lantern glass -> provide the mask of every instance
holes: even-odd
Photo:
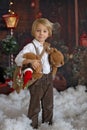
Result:
[[[18,20],[18,16],[15,14],[5,14],[7,15],[3,15],[3,17],[5,21],[7,28],[15,28],[17,26]]]

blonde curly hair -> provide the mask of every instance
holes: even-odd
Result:
[[[47,19],[45,18],[40,18],[38,19],[37,19],[33,22],[31,32],[32,36],[35,36],[35,32],[36,28],[38,25],[38,24],[42,24],[42,25],[46,26],[49,32],[49,37],[53,36],[52,35],[53,25],[54,24]]]

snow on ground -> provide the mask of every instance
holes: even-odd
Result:
[[[44,123],[45,124],[41,124],[41,113],[40,111],[39,118],[39,126],[38,130],[87,130],[87,94],[85,91],[85,86],[78,85],[75,89],[71,87],[64,91],[60,92],[60,93],[55,90],[57,89],[54,89],[54,113],[53,124],[52,126],[48,126],[48,124]],[[0,130],[32,130],[32,127],[30,126],[31,120],[28,119],[27,114],[29,103],[30,95],[28,90],[21,90],[21,91],[18,95],[15,91],[8,95],[0,94]]]

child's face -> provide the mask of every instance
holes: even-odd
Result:
[[[49,36],[49,32],[47,28],[47,27],[42,24],[38,24],[35,31],[34,35],[36,39],[37,40],[41,43],[43,44],[45,41]]]

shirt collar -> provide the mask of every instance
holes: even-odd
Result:
[[[43,46],[38,40],[34,39],[33,42],[34,43],[36,47],[43,47]]]

